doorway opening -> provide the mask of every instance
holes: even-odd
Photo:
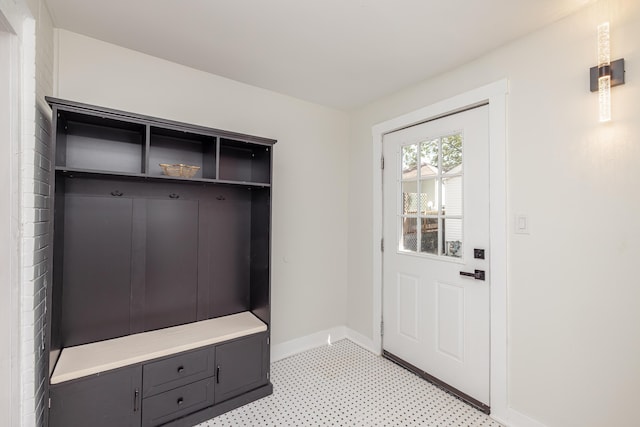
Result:
[[[384,136],[393,132],[460,112],[484,104],[489,104],[489,161],[491,165],[489,176],[489,187],[490,209],[489,213],[491,256],[489,260],[491,275],[490,308],[490,396],[492,417],[499,420],[506,418],[508,409],[507,394],[507,303],[506,292],[507,288],[506,259],[507,224],[506,211],[506,98],[508,91],[508,80],[501,80],[379,124],[372,128],[373,142],[373,192],[374,196],[373,217],[374,226],[372,251],[374,272],[373,277],[373,308],[372,312],[374,348],[382,355],[383,271],[382,242],[383,234],[382,153]]]

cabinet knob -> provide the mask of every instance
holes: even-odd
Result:
[[[177,405],[180,406],[182,405],[184,400],[183,400],[182,396],[181,398],[178,398],[177,401]]]
[[[185,367],[181,366],[177,368],[177,373],[182,374],[180,373],[184,372],[184,368]]]

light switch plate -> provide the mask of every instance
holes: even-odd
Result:
[[[528,215],[524,214],[515,214],[514,226],[515,232],[517,234],[530,234],[530,221]]]

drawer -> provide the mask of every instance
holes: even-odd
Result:
[[[214,378],[209,378],[150,397],[143,399],[142,404],[142,427],[148,427],[157,426],[207,407],[213,405],[214,383]]]
[[[215,375],[215,351],[214,347],[208,347],[203,349],[180,354],[156,362],[148,363],[143,366],[143,397],[147,397],[187,384]]]

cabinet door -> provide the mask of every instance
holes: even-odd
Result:
[[[141,422],[140,400],[141,382],[142,375],[140,366],[100,374],[66,384],[53,385],[50,392],[51,404],[49,426],[54,427],[131,427],[140,426]]]
[[[147,199],[146,226],[146,278],[144,304],[144,330],[153,330],[196,321],[197,308],[198,238],[198,202],[194,201]]]
[[[267,347],[266,343],[267,335],[262,333],[221,345],[216,347],[216,358],[217,370],[215,394],[215,403],[218,403],[258,387],[267,383],[267,364],[265,356]]]
[[[62,286],[62,304],[61,311],[63,346],[73,346],[126,335],[130,333],[130,320],[132,212],[132,199],[123,197],[105,197],[69,195],[65,199],[63,266],[62,283],[56,283],[55,286]]]

